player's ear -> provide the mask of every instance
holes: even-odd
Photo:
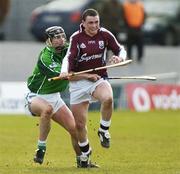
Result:
[[[82,20],[82,26],[85,27],[85,22],[86,21]]]

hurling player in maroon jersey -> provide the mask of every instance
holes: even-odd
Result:
[[[87,135],[87,127],[86,127],[89,104],[94,101],[99,101],[101,104],[101,112],[100,125],[98,130],[98,134],[102,147],[106,148],[110,148],[110,137],[109,128],[111,124],[111,119],[113,108],[113,96],[112,87],[106,79],[107,75],[108,76],[106,68],[105,70],[101,70],[90,73],[86,73],[75,76],[69,77],[70,83],[70,99],[71,109],[75,118],[77,128],[78,132],[79,145],[82,152],[81,158],[81,163],[80,163],[82,167],[89,167],[91,163],[90,164],[90,159],[91,149]],[[93,9],[86,9],[82,15],[82,23],[79,30],[73,34],[70,38],[70,44],[66,55],[63,61],[60,77],[67,77],[68,73],[72,72],[76,72],[98,67],[105,66],[107,61],[106,58],[106,53],[107,49],[112,50],[113,56],[108,60],[112,63],[118,63],[126,59],[126,52],[123,46],[119,44],[114,36],[111,32],[104,28],[100,27],[100,22],[99,15],[97,11]]]

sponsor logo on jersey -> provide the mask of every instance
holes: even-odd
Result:
[[[91,60],[97,59],[101,59],[103,55],[104,54],[97,54],[89,56],[88,57],[86,52],[85,54],[82,55],[78,61],[79,62],[87,61],[85,62],[87,62]]]
[[[100,49],[104,49],[104,41],[99,41],[99,47]]]
[[[86,45],[83,43],[81,43],[80,46],[80,48],[86,48]]]

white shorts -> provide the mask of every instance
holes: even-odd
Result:
[[[70,104],[78,104],[86,101],[93,102],[98,101],[94,98],[93,98],[92,94],[95,90],[98,85],[102,83],[109,83],[108,81],[103,79],[104,78],[102,78],[95,82],[92,82],[88,80],[71,81],[69,85],[70,85],[70,89],[69,87],[70,93]]]
[[[25,100],[25,110],[28,115],[30,114],[31,115],[35,115],[31,112],[30,107],[30,105],[32,101],[32,99],[36,97],[41,98],[48,102],[53,108],[53,113],[56,113],[60,107],[61,108],[64,104],[65,106],[65,104],[61,97],[60,93],[46,94],[37,94],[32,92],[28,92],[26,95]]]

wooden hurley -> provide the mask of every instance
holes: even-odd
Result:
[[[125,60],[125,61],[115,64],[105,66],[94,68],[95,69],[90,69],[78,72],[70,73],[66,76],[68,77],[75,76],[80,74],[87,73],[91,72],[105,69],[110,68],[112,68],[120,66],[124,66],[132,62],[132,60]],[[65,77],[62,78],[61,76],[56,76],[58,77],[49,78],[48,81],[61,80],[67,78]]]

